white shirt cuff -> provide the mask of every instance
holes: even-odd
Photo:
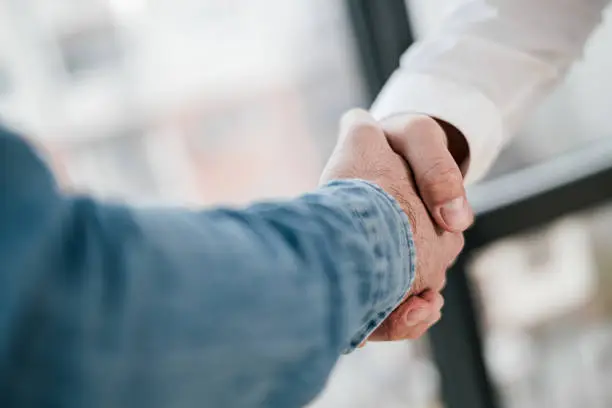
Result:
[[[484,176],[493,163],[503,145],[503,130],[502,119],[498,109],[488,98],[473,88],[444,79],[424,74],[414,74],[396,73],[389,80],[375,102],[371,110],[373,115],[379,120],[394,114],[409,112],[425,114],[450,123],[463,133],[467,140],[470,150],[470,160],[465,179],[466,184],[476,181]]]

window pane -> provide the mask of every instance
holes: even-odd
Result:
[[[116,67],[120,63],[121,55],[121,51],[115,31],[111,24],[98,23],[97,24],[66,33],[62,34],[58,40],[61,55],[66,71],[72,75],[78,75],[102,69],[106,69]]]
[[[58,107],[67,116],[53,130],[62,145],[77,139],[82,146],[107,135],[142,134],[142,145],[162,200],[198,203],[243,202],[257,197],[284,196],[297,194],[315,186],[323,164],[335,142],[338,119],[346,109],[364,104],[361,77],[355,63],[352,40],[342,1],[276,1],[227,3],[223,1],[157,1],[139,2],[139,7],[111,7],[117,20],[101,26],[94,18],[91,27],[80,20],[80,29],[60,38],[58,45],[59,55],[73,74],[122,61],[112,74],[86,78],[77,85],[56,83]],[[172,156],[160,154],[164,150],[171,152]],[[101,180],[91,180],[93,187]]]
[[[475,258],[471,268],[472,276],[478,287],[479,298],[485,317],[487,360],[489,368],[507,406],[511,408],[550,407],[560,408],[607,407],[612,404],[612,392],[609,386],[612,380],[612,260],[609,249],[611,238],[609,226],[612,221],[612,212],[609,207],[592,213],[586,213],[561,220],[542,230],[501,241],[492,245]]]
[[[432,408],[442,406],[439,397],[439,376],[435,366],[429,355],[429,349],[425,340],[388,343],[371,343],[347,356],[341,358],[325,391],[311,404],[309,408],[405,408]]]
[[[71,188],[90,192],[102,197],[127,199],[136,202],[148,202],[160,197],[158,187],[148,159],[146,146],[144,146],[145,136],[137,133],[126,133],[96,140],[86,141],[85,143],[75,142],[55,153],[62,159],[62,174],[69,181]]]
[[[8,72],[1,65],[0,68],[0,97],[4,96],[10,93],[12,89],[12,85],[9,76]]]

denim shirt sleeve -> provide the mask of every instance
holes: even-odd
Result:
[[[352,185],[354,197],[347,197],[347,205],[353,213],[371,245],[374,255],[374,263],[373,276],[376,287],[373,287],[372,306],[360,323],[359,328],[351,338],[345,353],[351,352],[373,332],[391,313],[399,304],[410,288],[415,277],[416,263],[416,254],[411,229],[407,217],[396,200],[377,185],[361,180],[334,181],[328,186],[341,185],[345,188]],[[389,208],[385,208],[378,200],[384,200]],[[381,224],[379,219],[382,215],[385,222]],[[357,198],[366,198],[366,202]],[[367,189],[362,190],[360,184]],[[374,191],[367,191],[368,187]]]
[[[126,407],[205,406],[259,407],[303,406],[321,390],[340,352],[352,349],[390,313],[409,288],[414,276],[414,252],[407,218],[393,198],[374,185],[361,181],[336,181],[300,198],[282,202],[256,204],[245,209],[218,209],[190,212],[184,209],[138,209],[122,205],[105,204],[86,197],[64,197],[57,190],[47,169],[30,147],[18,137],[0,128],[0,260],[0,406]]]

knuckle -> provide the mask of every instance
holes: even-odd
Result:
[[[446,148],[446,135],[444,130],[435,119],[429,116],[421,114],[400,114],[389,118],[382,124],[389,141],[393,149],[407,158],[417,155],[421,149]]]
[[[437,140],[444,140],[445,135],[443,130],[436,120],[429,116],[425,115],[412,115],[409,120],[405,122],[403,129],[403,133],[408,134],[413,134],[420,137],[429,138],[433,137]]]
[[[430,187],[441,187],[452,186],[458,184],[462,184],[463,179],[460,172],[455,163],[450,163],[446,160],[438,159],[431,163],[428,169],[422,173],[419,178],[420,184]]]
[[[370,139],[381,135],[381,130],[379,126],[374,122],[356,122],[350,124],[348,129],[351,136],[356,139]]]
[[[459,193],[463,193],[463,178],[458,168],[455,163],[449,163],[445,160],[437,160],[431,164],[431,166],[417,178],[417,182],[420,187],[426,191],[422,192],[427,194],[434,200],[444,202],[448,199],[454,197]]]
[[[358,140],[371,138],[377,136],[384,137],[381,125],[366,111],[359,109],[353,109],[344,114],[340,122],[340,132],[343,137],[353,140],[358,139]]]

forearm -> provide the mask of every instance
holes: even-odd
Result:
[[[256,204],[243,210],[225,209],[191,212],[182,209],[136,210],[120,207],[101,207],[87,200],[76,203],[78,223],[84,225],[82,241],[89,241],[109,251],[103,257],[115,259],[116,264],[100,270],[101,274],[111,274],[118,267],[124,271],[127,287],[143,293],[143,287],[149,291],[145,300],[157,306],[165,306],[164,298],[174,299],[175,293],[192,293],[200,306],[215,310],[233,310],[207,317],[213,327],[221,328],[227,324],[252,336],[251,341],[269,341],[268,337],[289,340],[295,336],[302,322],[290,314],[279,313],[279,307],[285,308],[309,306],[298,314],[299,318],[312,317],[326,326],[319,329],[331,351],[338,352],[352,346],[350,342],[374,315],[392,306],[406,293],[413,275],[410,235],[407,219],[393,199],[376,187],[362,181],[337,181],[312,193],[291,201]],[[271,326],[264,338],[257,338],[252,329],[262,324],[252,314],[265,315]],[[99,256],[97,247],[87,248],[91,258],[83,260],[84,268],[91,268]],[[246,317],[238,327],[225,319],[227,314]],[[168,279],[178,285],[176,292],[166,292]],[[117,300],[128,305],[132,298],[127,291]],[[147,270],[146,279],[139,284],[136,273]]]
[[[333,182],[315,192],[289,203],[257,205],[246,211],[272,225],[272,232],[283,240],[278,246],[287,245],[292,257],[297,256],[301,263],[297,269],[307,273],[329,298],[326,303],[329,316],[325,318],[332,321],[331,343],[336,350],[353,349],[382,320],[407,292],[414,277],[415,254],[408,219],[395,200],[377,186],[361,181],[351,180]],[[269,245],[276,245],[272,238]]]
[[[60,391],[67,381],[81,385],[85,400],[116,407],[172,399],[215,401],[216,406],[239,406],[263,398],[280,406],[299,406],[317,394],[341,351],[359,342],[398,302],[407,291],[414,272],[407,220],[390,197],[363,183],[339,183],[286,203],[256,205],[243,211],[224,209],[192,213],[182,210],[136,210],[125,207],[103,205],[88,199],[67,200],[56,228],[40,253],[48,257],[37,261],[39,281],[20,318],[28,339],[15,337],[15,355],[22,356],[13,361],[10,369],[41,381],[36,391],[15,389],[15,399],[37,402],[68,397]],[[24,381],[23,375],[13,375],[11,383]],[[231,392],[238,380],[244,392]],[[169,387],[180,387],[181,392],[169,391]]]

